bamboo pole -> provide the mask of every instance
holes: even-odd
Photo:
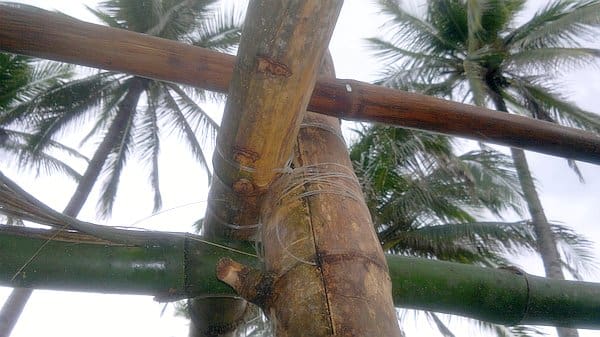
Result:
[[[400,332],[391,298],[391,285],[383,252],[377,237],[357,179],[352,169],[338,119],[308,112],[303,121],[291,167],[273,183],[262,206],[260,234],[265,265],[264,272],[250,269],[231,260],[223,260],[218,267],[218,277],[234,287],[241,296],[259,305],[272,318],[277,336],[399,336]],[[328,57],[323,67],[326,74],[333,74],[333,64]]]
[[[213,158],[214,180],[210,187],[204,233],[210,237],[238,237],[247,238],[256,228],[261,197],[267,190],[270,184],[286,166],[291,157],[302,119],[317,77],[317,71],[330,40],[343,0],[326,1],[314,0],[258,0],[251,3],[248,10],[237,58]],[[248,231],[238,227],[249,227]]]
[[[232,295],[232,290],[215,277],[215,266],[218,260],[224,256],[242,260],[250,264],[256,263],[256,259],[252,257],[252,247],[247,243],[221,242],[207,241],[196,235],[181,233],[162,233],[152,245],[142,246],[123,245],[100,240],[94,237],[72,231],[35,229],[23,227],[0,226],[0,284],[13,287],[35,288],[68,291],[83,291],[105,293],[153,295],[159,301],[171,301],[206,294],[217,296],[221,294]]]
[[[66,232],[58,234],[54,231],[0,225],[0,285],[12,287],[30,287],[55,290],[75,290],[101,293],[134,294],[156,296],[158,300],[169,301],[200,294],[233,295],[235,291],[216,279],[214,266],[219,258],[228,257],[258,268],[258,259],[245,255],[253,253],[253,248],[242,244],[235,247],[246,254],[202,242],[195,235],[175,236],[171,233],[165,233],[163,242],[151,247],[138,247],[110,244],[85,235]],[[427,310],[465,316],[504,325],[531,324],[593,329],[600,329],[600,284],[596,283],[558,280],[534,276],[512,269],[494,269],[441,261],[386,255],[393,287],[394,304],[398,307]]]
[[[86,23],[61,15],[22,5],[0,4],[0,50],[15,53],[133,74],[139,76],[190,85],[220,92],[227,92],[235,60],[233,56],[137,33]],[[500,144],[593,163],[600,164],[600,137],[592,133],[520,116],[498,114],[488,109],[380,87],[352,80],[332,79],[320,79],[316,85],[309,106],[309,110],[345,119],[385,123]]]
[[[391,296],[391,283],[386,262],[358,181],[355,176],[341,132],[340,121],[336,118],[306,112],[298,137],[292,171],[280,177],[269,193],[269,198],[263,205],[261,237],[264,247],[264,258],[267,271],[274,274],[274,293],[278,295],[273,303],[277,321],[292,336],[302,336],[303,327],[323,329],[307,334],[317,336],[399,336],[400,332]],[[322,75],[335,77],[332,59],[328,57],[323,62]],[[286,300],[300,310],[290,311],[286,309]]]
[[[256,0],[249,4],[237,58],[230,84],[227,101],[213,157],[214,177],[210,188],[206,215],[204,219],[203,234],[209,238],[248,238],[255,233],[259,220],[258,216],[263,195],[290,159],[301,122],[317,77],[317,72],[332,35],[343,0]],[[227,299],[228,306],[222,304],[226,299],[213,301],[203,299],[193,300],[190,307],[195,329],[207,335],[225,334],[234,330],[241,321],[248,305],[243,299]],[[232,318],[225,320],[221,319],[217,324],[207,324],[213,316]]]

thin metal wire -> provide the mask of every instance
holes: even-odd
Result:
[[[292,169],[281,176],[272,184],[270,194],[265,200],[262,210],[260,223],[269,218],[273,210],[281,206],[284,199],[287,202],[297,199],[302,199],[321,194],[334,194],[353,199],[360,202],[362,200],[361,193],[363,192],[350,186],[359,186],[358,180],[353,170],[343,165],[336,163],[320,163],[322,164],[309,165]],[[296,255],[283,242],[280,231],[280,227],[286,223],[287,213],[283,213],[276,221],[275,228],[275,234],[277,241],[284,253],[293,259],[301,263],[316,266],[317,262],[309,261]],[[259,256],[264,256],[263,253],[259,253]],[[264,230],[261,226],[260,231]]]
[[[237,170],[244,171],[250,173],[255,173],[256,169],[251,167],[245,166],[237,162],[230,159],[226,156],[224,155],[222,150],[218,143],[217,144],[215,148],[215,154],[213,157],[213,167],[218,167],[214,164],[216,160],[220,160],[233,168]]]

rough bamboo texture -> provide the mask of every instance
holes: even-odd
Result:
[[[329,43],[343,1],[260,0],[252,2],[248,10],[236,63],[213,159],[214,179],[209,192],[209,201],[205,224],[205,235],[248,238],[248,233],[253,233],[258,223],[258,214],[261,198],[270,184],[286,166],[291,158],[295,139],[317,77],[318,68]]]
[[[227,92],[232,76],[232,69],[235,61],[233,56],[137,33],[86,23],[61,15],[22,5],[0,4],[0,50],[132,74],[144,77],[190,85],[220,92]],[[316,85],[309,106],[312,111],[352,120],[379,122],[495,143],[598,164],[600,163],[600,137],[592,133],[515,115],[502,115],[486,109],[415,94],[380,87],[352,80],[320,79]]]
[[[255,233],[259,222],[259,211],[262,197],[271,183],[287,165],[292,155],[296,136],[317,77],[317,72],[332,35],[343,1],[339,0],[322,1],[318,0],[258,0],[250,3],[231,81],[224,113],[213,159],[214,174],[209,193],[208,203],[203,230],[204,235],[209,238],[242,238],[247,239]],[[225,334],[233,330],[243,321],[248,304],[238,298],[209,301],[201,299],[192,301],[191,307],[194,324],[207,335]],[[228,318],[210,326],[208,314],[217,312],[215,316]]]
[[[263,205],[262,216],[261,238],[264,250],[265,269],[272,281],[272,295],[264,305],[274,324],[278,336],[399,336],[400,333],[391,296],[391,284],[384,255],[376,235],[357,179],[352,169],[338,119],[307,112],[303,121],[298,138],[292,169],[281,176],[273,185]],[[323,65],[325,74],[333,74],[333,64],[328,57]]]

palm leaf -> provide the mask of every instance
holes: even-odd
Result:
[[[553,72],[564,73],[575,68],[581,67],[600,60],[600,50],[591,48],[558,48],[542,48],[523,50],[512,54],[507,60],[505,66],[510,69],[526,69],[533,72]]]
[[[234,53],[237,45],[241,36],[241,29],[244,19],[244,12],[234,5],[227,7],[220,7],[204,16],[204,19],[200,21],[195,35],[192,39],[192,44],[204,48],[212,49],[227,53]]]
[[[136,115],[137,103],[140,99],[141,93],[131,91],[133,90],[130,86],[124,100],[131,99],[132,105],[126,104],[119,105],[119,109],[132,109],[129,111],[118,111],[117,114],[126,113],[128,117],[123,125],[117,125],[120,131],[116,139],[113,140],[114,144],[110,154],[104,163],[102,172],[105,179],[100,192],[101,196],[98,205],[98,212],[101,217],[108,217],[112,211],[122,171],[124,167],[132,146],[134,144],[133,139],[134,122]],[[130,95],[135,95],[138,97],[127,97]],[[116,120],[112,123],[120,123],[120,121]],[[135,78],[132,80],[140,80]]]
[[[594,251],[594,243],[568,227],[557,223],[550,223],[551,229],[558,242],[558,246],[562,254],[563,261],[563,265],[569,266],[568,271],[579,280],[582,280],[582,274],[592,274],[596,273],[600,270],[600,266],[597,261]]]
[[[542,113],[550,118],[550,120],[566,126],[575,127],[594,132],[600,133],[600,116],[592,112],[583,110],[567,100],[551,88],[542,86],[535,79],[523,78],[511,78],[512,87],[520,97],[520,101],[512,101],[523,111],[528,112],[533,118],[541,118],[534,113]],[[536,109],[532,109],[535,105]]]
[[[53,141],[50,142],[45,151],[32,152],[29,148],[28,143],[32,135],[27,133],[13,130],[0,128],[0,153],[4,153],[5,156],[15,158],[15,161],[7,160],[6,164],[14,164],[20,170],[33,170],[38,175],[42,173],[48,174],[61,173],[69,177],[77,182],[81,177],[77,170],[55,155],[63,156],[67,156],[88,161],[88,159],[77,151],[60,143]]]
[[[392,43],[400,44],[410,40],[411,46],[416,50],[423,51],[433,51],[437,49],[443,49],[447,48],[453,50],[457,47],[439,35],[435,28],[427,22],[411,14],[400,6],[400,1],[396,0],[380,0],[379,5],[381,9],[381,13],[388,17],[389,19],[384,26],[389,29]]]
[[[159,128],[158,124],[157,111],[160,105],[160,95],[155,84],[151,84],[147,92],[147,107],[140,119],[141,119],[136,131],[137,137],[136,142],[139,148],[139,155],[142,161],[146,163],[150,163],[150,172],[149,176],[152,189],[154,193],[154,201],[153,212],[158,211],[162,205],[162,198],[160,190],[158,158],[160,149]]]
[[[523,49],[531,49],[551,47],[562,47],[566,45],[576,47],[580,45],[580,41],[595,38],[597,34],[595,30],[600,24],[600,2],[596,0],[586,1],[553,1],[536,13],[532,19],[522,26],[517,28],[510,34],[505,39],[507,45],[516,46]]]
[[[165,88],[163,91],[163,97],[164,101],[163,104],[169,112],[165,117],[168,117],[168,122],[171,126],[171,132],[175,132],[179,134],[186,143],[193,154],[208,174],[210,180],[211,175],[205,155],[199,142],[193,130],[185,116],[185,114],[178,104],[176,99],[172,96],[171,92]]]

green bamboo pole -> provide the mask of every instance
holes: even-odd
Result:
[[[234,291],[216,279],[215,266],[220,257],[229,257],[250,266],[256,266],[258,262],[254,257],[200,241],[196,236],[165,234],[164,244],[156,244],[146,247],[125,246],[87,240],[79,235],[59,236],[47,241],[55,232],[0,226],[0,285],[6,286],[107,293],[152,295],[166,301],[202,295],[235,295]],[[387,255],[387,260],[393,285],[393,297],[395,306],[455,314],[505,325],[528,324],[594,329],[600,329],[600,283],[555,280],[526,274],[516,269],[494,269],[441,261]],[[252,252],[254,248],[238,243],[240,251]],[[26,267],[19,273],[18,270],[27,263]],[[44,243],[43,249],[36,253]]]
[[[88,237],[78,234],[32,229],[20,227],[0,226],[0,284],[4,286],[104,293],[152,295],[158,299],[166,301],[205,295],[236,295],[233,290],[218,280],[215,275],[215,266],[219,259],[225,256],[243,260],[253,266],[257,260],[246,253],[237,253],[235,248],[228,248],[218,243],[208,243],[193,235],[185,235],[165,234],[165,239],[143,247],[112,244],[107,242],[91,241]],[[251,253],[252,248],[244,243],[237,246]]]
[[[513,268],[500,269],[484,268],[477,266],[432,260],[394,256],[387,256],[393,287],[393,298],[396,306],[454,314],[506,325],[526,324],[558,326],[591,329],[600,329],[600,283],[557,280],[530,275]]]

